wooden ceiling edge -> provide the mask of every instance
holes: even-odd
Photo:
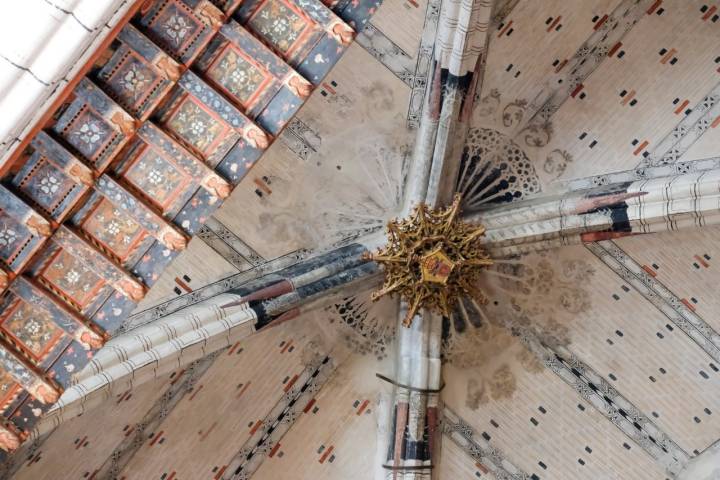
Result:
[[[70,96],[81,80],[85,77],[99,57],[107,49],[123,27],[128,23],[147,0],[134,0],[133,4],[129,7],[117,24],[108,31],[99,43],[97,43],[98,36],[92,42],[88,49],[94,49],[83,65],[78,69],[59,94],[55,95],[54,100],[51,95],[45,102],[43,106],[45,110],[30,129],[26,126],[25,133],[15,147],[10,149],[10,153],[6,155],[0,168],[0,178],[4,176],[19,159],[32,140],[45,126],[54,114]]]

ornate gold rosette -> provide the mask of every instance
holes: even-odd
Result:
[[[425,204],[417,205],[409,218],[401,220],[395,219],[387,224],[388,244],[373,254],[368,253],[364,256],[383,265],[385,276],[383,288],[371,295],[374,301],[387,294],[398,294],[410,305],[407,314],[403,321],[403,326],[409,326],[418,310],[424,307],[449,317],[452,308],[460,295],[469,294],[479,302],[486,303],[486,296],[476,286],[482,271],[493,263],[483,248],[481,241],[485,231],[484,226],[466,223],[459,219],[460,207],[460,195],[456,194],[452,205],[444,209],[432,210]]]

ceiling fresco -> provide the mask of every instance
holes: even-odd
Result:
[[[720,436],[720,337],[717,316],[717,179],[720,119],[720,6],[705,0],[604,0],[595,2],[443,0],[154,0],[138,3],[47,124],[39,125],[27,149],[18,152],[0,187],[0,257],[4,276],[0,323],[0,390],[3,403],[2,458],[1,479],[319,479],[458,478],[542,480],[712,480]],[[463,209],[485,225],[492,263],[479,280],[488,302],[464,296],[432,326],[422,363],[398,361],[408,337],[421,344],[425,332],[399,326],[407,311],[397,298],[370,299],[382,281],[358,256],[380,245],[389,219],[404,218],[431,117],[449,128],[446,152],[456,167],[456,180],[439,186],[462,193]],[[469,41],[456,59],[452,47],[434,43],[453,27],[446,11],[451,3],[460,12],[486,12],[489,19],[472,32],[486,39],[481,47]],[[442,418],[433,432],[431,417],[415,418],[393,403],[407,365],[424,368],[426,397],[407,395],[410,412],[417,404]],[[464,65],[475,46],[481,58],[471,69],[475,83],[453,85],[433,60],[439,50],[450,65]],[[439,385],[428,380],[437,353]],[[149,365],[133,365],[141,354],[156,357]],[[190,333],[204,338],[183,344]],[[240,321],[251,317],[258,331]]]

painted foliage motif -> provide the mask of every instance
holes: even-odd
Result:
[[[98,156],[104,145],[110,141],[115,134],[114,130],[108,126],[104,119],[91,110],[85,107],[76,120],[70,125],[65,133],[65,139],[79,152],[86,158],[93,159]]]
[[[122,259],[127,258],[132,251],[133,247],[143,239],[145,234],[141,226],[122,211],[114,206],[107,199],[102,199],[99,204],[83,225],[83,227],[88,233],[106,246]]]
[[[0,258],[8,264],[11,263],[21,247],[29,236],[27,229],[21,224],[1,210],[0,211]]]
[[[148,147],[139,160],[135,162],[124,177],[131,182],[147,196],[160,205],[165,206],[166,202],[173,199],[178,190],[184,188],[188,180],[185,174],[157,153]]]
[[[234,48],[227,48],[213,67],[208,72],[208,76],[218,84],[223,87],[231,94],[238,99],[243,106],[247,106],[259,90],[263,87],[269,76],[259,68],[254,65],[241,56]]]
[[[44,310],[35,307],[29,303],[21,302],[2,325],[3,329],[15,338],[39,361],[57,342],[65,333],[54,323],[50,314]]]
[[[198,105],[189,99],[186,99],[175,114],[168,123],[169,128],[179,136],[204,154],[208,154],[213,146],[221,137],[225,129],[222,124],[215,119]]]
[[[89,303],[92,299],[95,293],[103,286],[104,282],[90,269],[78,259],[67,252],[63,250],[52,260],[47,268],[42,275],[44,279],[71,298],[82,307]]]
[[[262,34],[270,44],[283,54],[288,54],[292,49],[295,44],[309,27],[309,23],[288,5],[280,0],[267,0],[258,9],[249,22],[250,26],[255,30]]]

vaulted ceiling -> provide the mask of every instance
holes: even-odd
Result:
[[[58,110],[52,110],[5,168],[3,202],[21,222],[36,217],[47,223],[46,235],[30,235],[22,262],[2,264],[9,275],[6,315],[20,304],[43,310],[58,309],[93,335],[109,337],[155,321],[180,308],[216,296],[229,281],[244,282],[285,257],[302,258],[382,229],[389,218],[400,215],[423,108],[432,40],[426,34],[437,22],[442,1],[387,0],[375,9],[373,2],[325,2],[339,17],[312,30],[334,43],[328,63],[315,61],[315,45],[289,48],[271,27],[243,16],[256,2],[201,2],[173,0],[128,6],[130,22],[103,48]],[[446,426],[435,471],[439,478],[606,479],[666,479],[690,465],[693,479],[713,478],[703,462],[720,436],[720,345],[717,341],[718,226],[678,222],[666,232],[641,235],[620,234],[512,257],[487,273],[488,305],[445,322],[442,400]],[[720,4],[699,0],[603,0],[592,2],[495,0],[488,29],[484,71],[469,119],[464,166],[474,157],[491,166],[481,182],[463,184],[467,208],[480,211],[493,205],[646,180],[649,169],[667,168],[666,176],[716,168],[720,151]],[[382,397],[391,387],[375,375],[392,376],[398,307],[391,298],[372,303],[369,286],[341,291],[321,305],[168,373],[108,395],[100,404],[28,441],[4,462],[5,479],[93,478],[162,479],[230,478],[241,457],[256,447],[256,458],[245,461],[244,478],[371,478],[383,461],[376,450]],[[12,432],[29,433],[45,409],[35,398],[38,379],[59,390],[71,388],[87,359],[78,333],[57,328],[61,342],[34,358],[33,344],[7,347],[34,377],[32,388],[5,405]],[[61,254],[80,261],[100,254],[103,295],[85,299],[62,294],[62,275],[50,272]],[[115,218],[142,225],[146,245],[127,252],[92,233],[88,219],[101,203],[122,211]],[[253,92],[240,89],[247,82],[223,77],[220,50],[228,62],[262,58],[267,76]],[[198,28],[194,41],[176,49],[183,27],[165,33],[154,30],[158,16],[178,4]],[[53,205],[42,203],[43,182],[31,179],[43,165],[61,172],[75,186]],[[71,130],[80,114],[90,111],[116,136],[96,154],[77,142],[102,132]],[[153,89],[142,89],[143,99],[123,96],[121,83],[140,81],[119,71],[132,58],[154,76]],[[153,168],[141,169],[146,151],[170,162],[177,178],[153,182]],[[186,116],[194,106],[219,130],[217,137],[201,139]],[[105,323],[104,309],[125,309],[114,324]],[[121,280],[140,279],[141,301]],[[32,305],[32,288],[53,305]],[[348,25],[360,32],[351,44],[342,34]],[[529,328],[545,350],[518,332]],[[172,231],[188,246],[174,251]],[[278,424],[274,435],[260,435],[267,425]]]

